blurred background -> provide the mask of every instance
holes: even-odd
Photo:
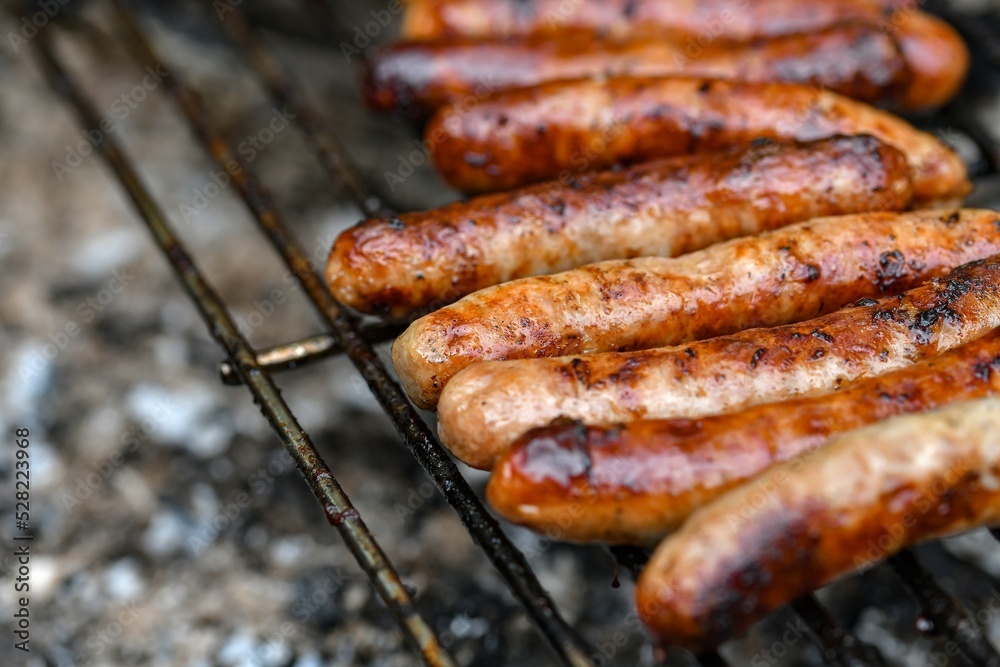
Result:
[[[216,371],[223,356],[78,120],[44,80],[20,4],[0,13],[0,343],[0,472],[5,480],[0,531],[4,539],[0,664],[46,665],[412,665],[416,659],[243,388],[223,387]],[[465,665],[554,665],[554,657],[393,430],[358,374],[340,357],[277,378],[289,403],[417,598],[419,606],[457,659]],[[124,32],[106,1],[58,3],[45,28],[57,33],[56,50],[135,162],[173,224],[255,348],[286,342],[322,331],[310,307],[250,218],[234,187],[212,187],[218,169],[197,143],[155,72],[148,72],[122,45]],[[338,231],[358,221],[360,214],[328,180],[295,126],[283,119],[219,24],[218,3],[133,3],[156,46],[177,73],[201,92],[212,116],[267,186],[318,267]],[[346,144],[369,185],[403,209],[425,208],[454,198],[425,164],[404,175],[419,132],[408,124],[366,113],[358,98],[359,36],[386,1],[344,2],[337,21],[325,25],[307,2],[240,3],[314,100],[324,123]],[[630,617],[632,585],[604,549],[552,544],[518,528],[508,529],[567,619],[598,647],[600,661],[616,664],[686,663],[684,655],[659,656]],[[917,621],[917,607],[883,567],[824,591],[823,599],[859,637],[877,645],[895,665],[928,665],[941,640]],[[10,507],[14,428],[31,431],[32,653],[6,652],[13,606]],[[988,609],[1000,571],[1000,550],[984,534],[973,534],[920,552],[972,609]],[[723,652],[737,664],[820,664],[818,648],[788,630],[794,617],[783,611]],[[381,44],[396,35],[398,13],[369,40]],[[989,616],[983,624],[994,643],[1000,641],[1000,620]],[[977,111],[996,117],[992,96]],[[999,202],[981,185],[978,203]],[[463,469],[480,492],[485,477]],[[968,143],[954,131],[948,138],[963,147]]]

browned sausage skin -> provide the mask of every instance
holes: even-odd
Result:
[[[688,44],[699,44],[718,39],[742,41],[817,31],[853,19],[873,22],[896,39],[911,77],[900,106],[910,109],[941,107],[956,94],[968,69],[969,54],[960,37],[948,24],[919,10],[917,2],[872,2],[868,0],[813,1],[793,0],[702,0],[619,0],[567,3],[563,0],[537,0],[527,5],[517,0],[425,0],[411,4],[403,28],[404,37],[415,40],[463,37],[486,38],[521,37],[566,31],[597,33],[614,38],[627,38],[660,33],[684,34]]]
[[[901,150],[909,159],[919,204],[953,203],[969,191],[966,169],[960,158],[937,138],[919,131],[895,116],[835,94],[793,84],[728,82],[686,77],[663,78],[620,78],[603,81],[585,80],[555,83],[493,96],[476,105],[444,108],[428,125],[425,132],[437,167],[447,181],[462,191],[500,190],[552,178],[567,179],[589,169],[608,168],[622,161],[633,162],[674,155],[701,153],[747,144],[760,136],[786,141],[807,141],[838,134],[870,134]]]
[[[750,81],[786,81],[826,88],[865,102],[893,105],[909,99],[911,74],[895,39],[870,23],[853,23],[831,27],[821,31],[746,42],[716,40],[704,47],[686,42],[684,38],[661,35],[624,40],[615,40],[590,36],[542,36],[497,40],[457,39],[438,42],[398,42],[382,50],[368,62],[362,87],[367,104],[378,111],[400,110],[415,115],[426,115],[449,103],[473,104],[491,93],[567,79],[586,77],[654,76],[684,75]]]
[[[887,20],[891,8],[897,7],[904,11],[911,3],[902,2],[859,0],[671,0],[532,0],[414,0],[408,4],[402,32],[405,39],[432,40],[444,37],[474,37],[481,38],[531,35],[556,31],[594,32],[619,37],[652,31],[676,31],[705,39],[718,37],[742,40],[814,31],[850,19]]]
[[[906,62],[911,78],[897,106],[903,110],[926,110],[940,107],[948,103],[958,93],[965,81],[970,64],[970,54],[962,39],[950,25],[926,13],[902,10],[886,19],[886,27],[895,38]]]
[[[729,239],[820,216],[866,211],[896,211],[906,209],[913,200],[906,159],[896,150],[869,137],[843,137],[797,146],[779,146],[766,141],[730,154],[686,157],[637,166],[624,171],[584,175],[565,184],[551,183],[509,193],[481,197],[425,212],[368,220],[342,233],[335,241],[328,260],[327,277],[335,296],[356,310],[402,320],[443,305],[477,290],[520,277],[557,272],[601,260],[649,255],[675,256]]]
[[[562,540],[652,544],[682,523],[693,511],[773,465],[819,447],[834,435],[898,415],[926,411],[1000,392],[1000,332],[992,332],[983,338],[900,371],[856,383],[838,393],[758,406],[740,412],[695,420],[640,421],[616,426],[557,425],[530,432],[495,466],[486,493],[492,505],[505,518]]]
[[[740,486],[695,512],[679,531],[663,540],[637,583],[637,604],[640,617],[664,643],[699,650],[714,646],[774,609],[849,572],[869,566],[915,543],[998,523],[1000,513],[1000,399],[992,397],[950,406],[937,412],[899,417],[836,437],[825,447],[774,467],[750,483]]]
[[[479,362],[648,349],[733,333],[742,329],[787,324],[823,315],[863,297],[878,297],[912,288],[963,263],[1000,252],[1000,218],[991,211],[971,212],[943,225],[939,211],[922,211],[899,214],[865,214],[811,220],[762,235],[737,239],[673,259],[653,258],[604,262],[550,276],[518,280],[482,290],[414,322],[392,345],[393,365],[410,398],[420,407],[434,408],[444,387],[460,370]]]
[[[490,468],[521,434],[561,418],[576,419],[588,424],[609,424],[645,419],[694,418],[735,411],[756,405],[837,390],[850,382],[891,372],[971,341],[1000,326],[1000,254],[987,260],[971,263],[900,296],[873,301],[798,324],[748,330],[733,335],[648,351],[479,363],[462,370],[445,387],[439,403],[438,428],[442,441],[461,459],[476,467]]]

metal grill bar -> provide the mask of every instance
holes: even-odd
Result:
[[[346,151],[333,135],[325,130],[310,105],[304,103],[305,98],[301,90],[270,51],[261,42],[262,37],[256,29],[251,26],[242,10],[236,6],[222,17],[221,22],[230,36],[246,53],[276,103],[291,110],[300,128],[306,136],[308,145],[314,149],[322,165],[335,185],[346,190],[364,214],[370,217],[391,214],[379,198],[370,193],[350,160],[346,158]]]
[[[814,595],[806,595],[794,601],[791,606],[795,612],[805,623],[821,648],[824,660],[831,664],[847,667],[862,667],[868,665],[885,665],[884,661],[877,651],[849,634],[839,622],[819,601]]]
[[[261,368],[270,372],[292,370],[313,362],[329,357],[343,354],[344,350],[333,336],[322,334],[290,343],[262,349],[257,352],[256,361]],[[361,336],[369,345],[394,340],[404,330],[401,325],[380,322],[359,327]],[[222,380],[226,385],[237,386],[243,382],[230,361],[224,360],[219,365],[219,373]]]
[[[263,187],[208,119],[197,96],[157,56],[123,0],[111,0],[129,33],[128,44],[146,64],[172,72],[163,83],[174,98],[200,141],[223,169],[234,163],[241,167],[229,176],[263,231],[332,330],[333,336],[350,357],[416,458],[460,517],[473,538],[488,556],[512,592],[521,602],[544,636],[564,661],[572,665],[592,665],[591,656],[596,654],[559,614],[521,552],[511,543],[494,517],[487,512],[452,460],[408,401],[399,385],[392,380],[371,346],[362,337],[354,320],[332,296],[320,276],[310,268],[308,257],[290,233]]]
[[[923,614],[935,627],[954,641],[965,656],[977,667],[1000,667],[1000,654],[984,637],[980,629],[973,620],[971,615],[957,599],[942,588],[935,580],[931,574],[911,551],[907,550],[891,557],[888,561],[893,571],[904,583],[921,605]]]
[[[638,580],[649,558],[649,552],[645,549],[639,547],[623,545],[608,546],[608,550],[616,561],[616,567],[624,567],[634,579]],[[697,660],[704,667],[729,667],[716,650],[710,650],[696,656]]]
[[[810,630],[810,637],[818,644],[825,662],[829,664],[847,667],[864,667],[868,665],[883,666],[884,661],[875,648],[865,644],[847,632],[839,622],[825,609],[814,595],[810,594],[795,601],[791,605],[796,614],[800,616]],[[648,560],[648,552],[640,548],[629,546],[613,546],[608,549],[619,563],[625,566],[636,579],[641,574]],[[696,658],[706,667],[727,664],[716,651],[699,654]]]
[[[408,640],[417,648],[426,664],[450,667],[456,664],[443,650],[433,631],[417,610],[412,598],[392,565],[281,396],[269,375],[257,366],[253,349],[240,334],[225,305],[206,280],[167,222],[164,215],[113,135],[105,132],[95,146],[118,178],[205,321],[213,338],[226,350],[268,422],[277,434],[313,493],[320,502],[330,523],[336,528],[399,624]],[[84,127],[98,127],[101,117],[79,90],[53,53],[48,28],[42,28],[37,37],[37,48],[44,73],[54,91],[71,103]]]

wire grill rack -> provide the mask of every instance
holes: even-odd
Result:
[[[127,37],[125,46],[139,66],[153,65],[171,73],[162,83],[187,120],[196,140],[229,176],[263,234],[293,274],[328,329],[312,337],[264,349],[254,349],[241,334],[227,308],[183,246],[115,135],[105,134],[95,146],[120,183],[225,354],[219,373],[226,384],[246,386],[335,528],[386,605],[401,631],[426,665],[456,665],[423,615],[392,564],[280,394],[272,374],[337,354],[347,354],[415,457],[563,664],[583,667],[607,662],[562,617],[525,558],[486,509],[435,436],[376,355],[373,344],[393,339],[400,328],[384,324],[361,325],[330,293],[264,187],[211,120],[195,91],[158,55],[145,27],[127,0],[108,0]],[[393,208],[373,193],[340,143],[326,128],[299,90],[298,84],[270,49],[265,38],[235,2],[229,2],[221,24],[233,46],[246,58],[275,104],[287,108],[332,182],[352,199],[366,216],[390,213]],[[920,604],[924,617],[957,646],[970,665],[1000,667],[1000,653],[986,639],[967,609],[938,583],[912,552],[906,551],[890,559],[891,568]],[[832,665],[884,665],[877,651],[849,634],[814,595],[808,595],[790,605],[810,630],[825,662]],[[54,26],[45,27],[34,42],[43,73],[55,93],[72,107],[84,128],[98,126],[100,116],[53,49]],[[959,129],[976,143],[982,156],[969,166],[974,177],[998,173],[1000,146],[964,106],[954,105],[924,124]],[[953,23],[977,50],[978,61],[1000,69],[1000,34],[993,34],[987,26],[938,2],[927,6]],[[609,549],[625,571],[638,575],[647,559],[646,552],[629,546]],[[334,1],[312,0],[307,6],[321,24],[334,25],[340,10]],[[697,656],[706,667],[727,665],[717,652]]]

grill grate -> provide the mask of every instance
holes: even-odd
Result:
[[[229,174],[255,219],[328,325],[331,332],[256,351],[241,337],[222,300],[216,295],[174,233],[116,138],[107,134],[96,146],[123,186],[228,358],[219,368],[226,384],[246,384],[316,497],[407,637],[428,665],[454,665],[414,603],[412,596],[280,395],[270,374],[346,352],[415,456],[547,640],[567,665],[595,665],[601,658],[561,617],[526,561],[479,500],[436,438],[376,356],[372,344],[390,340],[401,331],[398,326],[385,324],[361,325],[332,297],[288,229],[265,190],[209,120],[196,93],[173,72],[163,80],[197,138],[224,170],[231,160],[242,167]],[[331,180],[352,198],[366,215],[386,214],[391,208],[371,193],[340,143],[324,128],[294,82],[238,7],[223,20],[228,37],[241,48],[276,104],[292,109],[297,123]],[[1000,655],[985,639],[965,608],[938,585],[912,552],[904,552],[890,560],[893,570],[920,603],[925,617],[958,646],[972,664],[1000,667]],[[807,623],[826,663],[833,665],[884,665],[879,653],[850,635],[812,594],[796,601],[791,607]],[[96,126],[100,118],[53,53],[49,28],[44,28],[36,42],[44,72],[56,93],[71,104],[85,127]],[[966,110],[956,105],[940,116],[944,122],[965,132],[979,146],[989,172],[998,172],[1000,145]],[[142,63],[164,67],[125,0],[111,0],[128,34],[126,45]],[[610,550],[622,567],[637,576],[648,557],[643,550],[615,546]],[[985,26],[949,10],[943,11],[969,39],[980,37]],[[322,13],[322,25],[332,25],[338,10],[328,2],[312,0],[312,10]],[[698,657],[706,667],[727,664],[715,652]],[[996,65],[995,52],[984,56]]]
[[[268,421],[277,433],[313,492],[320,501],[329,520],[338,530],[407,636],[419,649],[427,664],[452,665],[453,661],[442,653],[436,637],[416,609],[411,596],[346,495],[287,406],[269,375],[260,370],[251,347],[239,333],[222,300],[216,295],[166,221],[164,214],[152,197],[116,139],[106,135],[97,148],[119,179],[208,325],[211,334],[234,361],[236,371],[247,385]],[[41,62],[54,90],[71,102],[84,126],[96,127],[100,117],[53,54],[47,31],[41,31],[38,40]]]
[[[897,576],[904,582],[921,604],[924,616],[934,627],[940,629],[957,643],[963,654],[975,665],[983,667],[1000,667],[1000,654],[984,637],[981,631],[969,614],[958,601],[939,586],[931,574],[911,551],[904,551],[889,559],[889,564]]]

